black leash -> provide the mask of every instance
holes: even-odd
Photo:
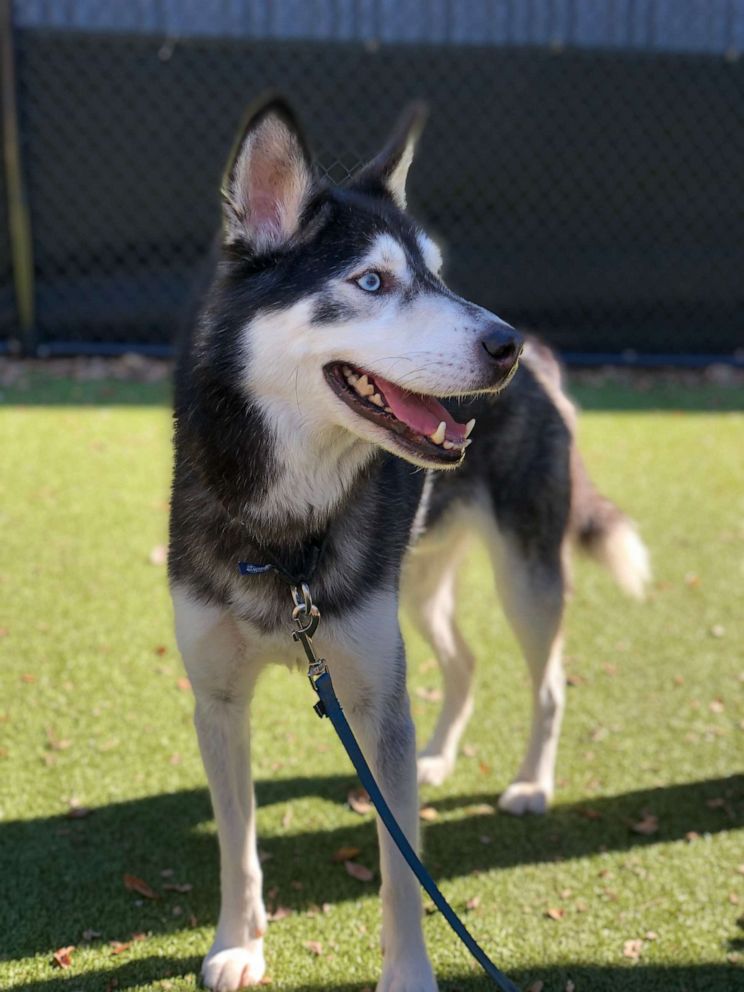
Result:
[[[302,645],[308,662],[308,680],[319,698],[314,707],[319,717],[329,718],[380,818],[404,859],[453,930],[501,992],[519,992],[517,986],[498,969],[468,930],[444,896],[414,850],[395,818],[376,781],[349,725],[335,691],[325,660],[317,657],[311,640],[320,622],[320,612],[312,601],[307,580],[294,582],[286,569],[276,563],[261,565],[239,562],[241,575],[258,575],[273,571],[290,583],[293,603],[292,620],[296,627],[292,634],[293,639]],[[311,579],[320,557],[321,545],[317,545],[317,552],[307,560],[312,560]]]

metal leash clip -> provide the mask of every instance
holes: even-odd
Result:
[[[315,681],[318,677],[327,672],[326,660],[317,657],[312,644],[312,637],[316,631],[320,620],[320,611],[313,603],[307,582],[300,586],[291,586],[291,592],[294,606],[292,613],[292,619],[297,628],[292,634],[293,640],[301,643],[308,662],[308,678],[312,687],[317,692]],[[325,711],[322,702],[318,701],[314,708],[319,717],[324,717]]]

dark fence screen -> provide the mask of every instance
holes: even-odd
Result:
[[[0,338],[26,340],[45,351],[130,350],[169,347],[218,222],[217,190],[223,164],[246,104],[267,88],[279,88],[297,105],[325,170],[341,180],[376,149],[404,102],[418,96],[430,101],[431,115],[409,183],[412,209],[446,247],[446,275],[452,287],[526,328],[535,329],[566,353],[734,355],[744,342],[744,62],[733,55],[557,45],[499,45],[287,40],[191,36],[163,41],[162,35],[15,26],[16,100],[33,237],[35,326],[19,330],[13,299],[5,192],[0,179]]]

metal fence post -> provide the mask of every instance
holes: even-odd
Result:
[[[3,154],[7,194],[10,249],[14,288],[19,324],[21,350],[30,354],[35,346],[35,311],[33,246],[30,216],[23,171],[18,112],[18,94],[16,82],[12,0],[0,0],[0,62],[2,66],[0,78],[0,93],[2,101],[2,120]]]

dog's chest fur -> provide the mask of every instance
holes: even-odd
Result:
[[[319,542],[323,547],[312,578],[312,596],[321,605],[328,620],[352,611],[366,598],[383,589],[396,593],[402,560],[411,538],[413,525],[427,474],[389,455],[379,454],[360,471],[334,512],[325,520],[308,513],[307,519],[285,514],[280,527],[260,528],[254,519],[246,525],[216,496],[186,453],[178,452],[172,502],[169,566],[171,583],[185,586],[200,599],[227,607],[237,617],[267,635],[286,628],[290,602],[286,581],[272,573],[246,577],[239,574],[238,561],[256,563],[279,562],[290,572],[301,572],[307,563],[309,546]],[[231,506],[246,505],[236,493]]]

